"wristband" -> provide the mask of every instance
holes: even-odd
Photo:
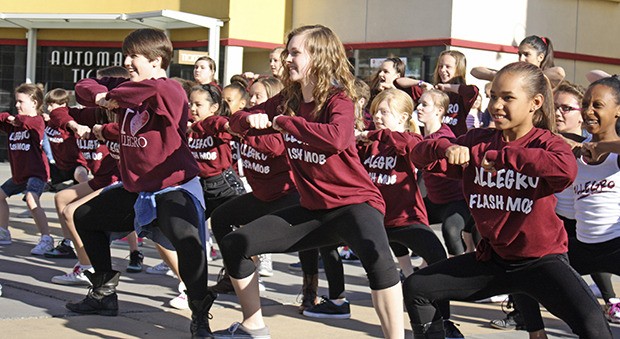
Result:
[[[418,87],[423,87],[423,86],[425,82],[421,80],[418,82]]]

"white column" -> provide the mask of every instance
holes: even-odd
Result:
[[[220,50],[220,26],[214,25],[209,28],[208,47],[209,57],[214,60],[216,65],[218,66],[218,71],[220,66],[219,62]]]
[[[172,60],[169,61],[171,61],[166,69],[166,76],[169,77],[170,75],[170,65],[172,64]],[[166,36],[170,39],[170,31],[169,29],[165,29],[164,32]]]
[[[225,46],[225,51],[224,70],[223,75],[224,79],[219,79],[221,84],[225,86],[229,84],[231,76],[237,74],[241,74],[243,71],[243,52],[244,48],[239,46]]]
[[[25,81],[28,83],[34,83],[36,75],[36,56],[37,34],[37,29],[33,28],[29,28],[27,34],[27,49],[26,72],[26,77]]]

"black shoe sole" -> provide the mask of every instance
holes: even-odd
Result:
[[[100,310],[84,311],[76,310],[72,309],[69,305],[66,305],[66,308],[71,311],[75,313],[82,314],[86,314],[90,315],[94,314],[106,316],[118,316],[118,310]]]
[[[45,252],[44,257],[48,258],[57,259],[77,259],[77,257],[75,254],[71,255],[51,255],[46,253]]]

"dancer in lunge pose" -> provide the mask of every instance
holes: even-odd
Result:
[[[611,331],[595,298],[581,277],[569,265],[567,255],[567,236],[561,221],[554,212],[555,200],[553,194],[567,188],[575,178],[577,170],[570,147],[558,136],[552,133],[555,129],[551,86],[539,67],[523,62],[508,65],[498,72],[492,85],[489,109],[497,130],[475,129],[455,140],[441,139],[420,142],[410,155],[416,165],[454,177],[462,177],[465,196],[482,238],[475,253],[467,253],[430,266],[414,273],[405,282],[405,301],[414,333],[414,338],[444,338],[442,317],[434,302],[443,299],[473,301],[508,292],[528,294],[569,325],[575,334],[588,338],[611,338]]]
[[[111,78],[81,80],[76,86],[76,94],[81,103],[88,106],[100,105],[120,113],[120,169],[123,185],[103,192],[77,209],[74,216],[76,226],[95,271],[87,274],[93,286],[86,298],[79,302],[67,304],[67,308],[78,313],[116,315],[118,310],[116,289],[120,273],[112,269],[109,246],[110,232],[130,232],[135,229],[138,234],[145,235],[169,248],[177,250],[181,277],[186,286],[192,317],[190,329],[194,337],[212,337],[209,322],[209,311],[216,295],[207,290],[207,261],[199,235],[199,228],[204,226],[204,200],[198,176],[199,168],[191,154],[186,139],[188,108],[186,93],[178,82],[166,78],[166,70],[172,57],[172,44],[163,31],[154,29],[141,29],[128,34],[123,43],[123,53],[129,66],[130,80]]]

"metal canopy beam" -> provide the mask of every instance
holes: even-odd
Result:
[[[219,65],[220,28],[224,25],[225,21],[215,18],[171,10],[162,10],[145,12],[112,14],[63,14],[41,13],[0,13],[0,28],[22,28],[28,30],[28,50],[26,72],[28,80],[34,81],[36,60],[36,43],[37,37],[36,30],[41,29],[136,29],[149,27],[164,30],[201,27],[209,29],[208,46],[208,51],[211,58]]]

